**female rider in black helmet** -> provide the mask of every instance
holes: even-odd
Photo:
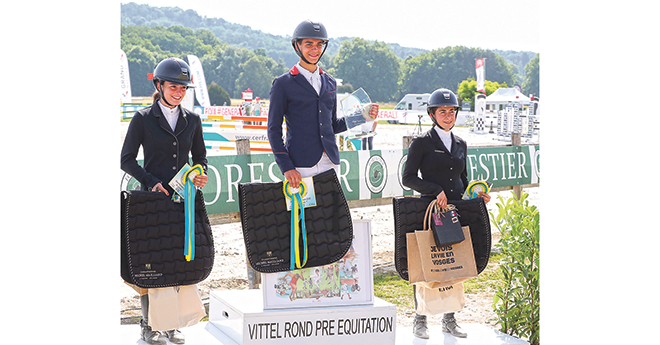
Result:
[[[414,139],[408,151],[408,155],[402,178],[404,185],[420,193],[423,198],[436,199],[438,206],[445,208],[449,200],[460,200],[468,184],[466,167],[467,145],[465,141],[451,132],[455,124],[459,108],[458,101],[455,94],[450,90],[442,88],[433,92],[429,97],[427,111],[433,122],[434,126],[421,136]],[[468,336],[457,324],[452,311],[444,314],[442,322],[443,331],[458,337]],[[428,332],[425,315],[416,314],[413,327],[414,336],[424,339],[428,338]],[[490,196],[482,192],[478,195],[483,198],[486,203],[490,200]],[[417,295],[414,301],[417,307]],[[421,178],[417,175],[421,172]]]
[[[206,150],[204,141],[200,116],[180,105],[188,88],[193,87],[190,68],[186,62],[177,58],[169,58],[160,62],[154,70],[153,81],[155,89],[153,105],[135,113],[130,123],[121,153],[121,169],[140,182],[143,190],[162,192],[171,196],[175,194],[169,183],[178,171],[187,163],[192,166],[200,164],[206,174],[207,167]],[[148,324],[149,299],[148,290],[133,286],[141,295],[142,314],[141,331],[142,339],[149,344],[167,344],[166,337],[173,343],[180,344],[185,342],[183,334],[178,330],[171,330],[164,332],[153,331]],[[207,176],[199,173],[194,179],[193,184],[200,188],[207,184]],[[144,153],[144,168],[137,163],[137,156],[141,145]],[[192,156],[192,165],[189,157]]]

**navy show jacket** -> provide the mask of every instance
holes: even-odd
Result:
[[[136,112],[131,121],[124,141],[121,153],[121,169],[132,176],[142,184],[142,189],[149,190],[160,181],[172,196],[174,192],[168,183],[187,162],[192,166],[200,164],[206,174],[207,168],[206,149],[203,137],[203,131],[200,116],[180,106],[180,112],[174,132],[162,112],[158,104],[154,103],[153,105]],[[144,159],[144,168],[137,163],[137,155],[141,145],[143,149]],[[192,154],[192,163],[189,161]]]
[[[335,133],[339,133],[347,130],[347,118],[337,118],[336,80],[320,69],[321,87],[318,95],[304,76],[302,76],[295,65],[289,72],[282,75],[274,80],[270,93],[270,101],[268,117],[268,137],[277,163],[282,173],[300,167],[312,167],[318,163],[324,151],[333,163],[339,164],[339,152],[336,142]],[[286,140],[284,140],[282,125],[284,120],[286,124]],[[349,119],[350,124],[360,124]],[[359,123],[365,123],[364,119]]]

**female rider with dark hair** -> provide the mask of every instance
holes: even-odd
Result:
[[[433,122],[434,126],[421,136],[414,139],[410,146],[401,182],[406,186],[420,193],[422,198],[436,199],[438,206],[443,208],[447,206],[449,200],[460,200],[468,185],[466,164],[467,150],[467,145],[465,141],[451,132],[455,124],[459,108],[457,99],[454,93],[447,89],[439,89],[430,94],[427,111]],[[452,311],[444,314],[442,321],[442,330],[459,338],[468,336],[457,324]],[[413,326],[413,332],[416,337],[428,339],[428,332],[426,315],[416,314]],[[482,191],[477,197],[483,197],[486,203],[490,200],[490,196]],[[417,308],[417,297],[415,293],[415,304]],[[421,178],[417,175],[421,172]]]
[[[186,93],[187,88],[192,87],[191,72],[187,62],[177,58],[169,58],[160,62],[154,71],[153,82],[156,89],[153,105],[135,113],[130,123],[121,153],[121,169],[140,182],[143,190],[161,192],[174,197],[175,193],[169,185],[170,181],[185,164],[190,164],[190,154],[192,158],[192,166],[200,164],[206,173],[207,167],[206,150],[203,138],[201,119],[198,115],[183,107],[181,103]],[[148,323],[149,300],[148,289],[142,289],[136,286],[131,286],[140,293],[143,319],[141,323],[141,335],[143,340],[150,344],[166,344],[165,336],[173,343],[180,344],[186,342],[183,334],[177,329],[161,332],[152,330]],[[208,177],[204,174],[198,174],[194,179],[193,184],[200,188],[207,184]],[[143,167],[138,164],[137,157],[141,146],[143,150],[144,162]]]

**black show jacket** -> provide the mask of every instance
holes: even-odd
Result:
[[[467,145],[465,141],[452,133],[452,150],[449,152],[436,132],[435,126],[421,136],[414,139],[409,149],[403,173],[402,180],[403,185],[417,191],[423,196],[436,196],[444,190],[448,200],[460,200],[468,184],[466,167]],[[421,171],[421,179],[417,174]]]
[[[206,174],[207,168],[206,149],[204,141],[201,120],[198,115],[180,106],[180,112],[174,132],[162,112],[158,104],[154,103],[153,105],[136,112],[131,121],[123,145],[121,153],[121,169],[132,176],[141,183],[144,190],[150,189],[160,181],[172,196],[173,191],[169,183],[176,173],[187,163],[191,165],[200,164]],[[144,168],[137,163],[137,156],[140,145],[143,147],[144,159]],[[189,154],[193,155],[191,164]]]

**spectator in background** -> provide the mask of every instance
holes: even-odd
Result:
[[[366,123],[362,124],[361,129],[363,134],[368,134],[375,131],[377,124],[377,120],[373,120],[375,121],[364,122]],[[362,149],[365,150],[372,150],[373,148],[373,135],[369,135],[369,136],[362,138]]]

